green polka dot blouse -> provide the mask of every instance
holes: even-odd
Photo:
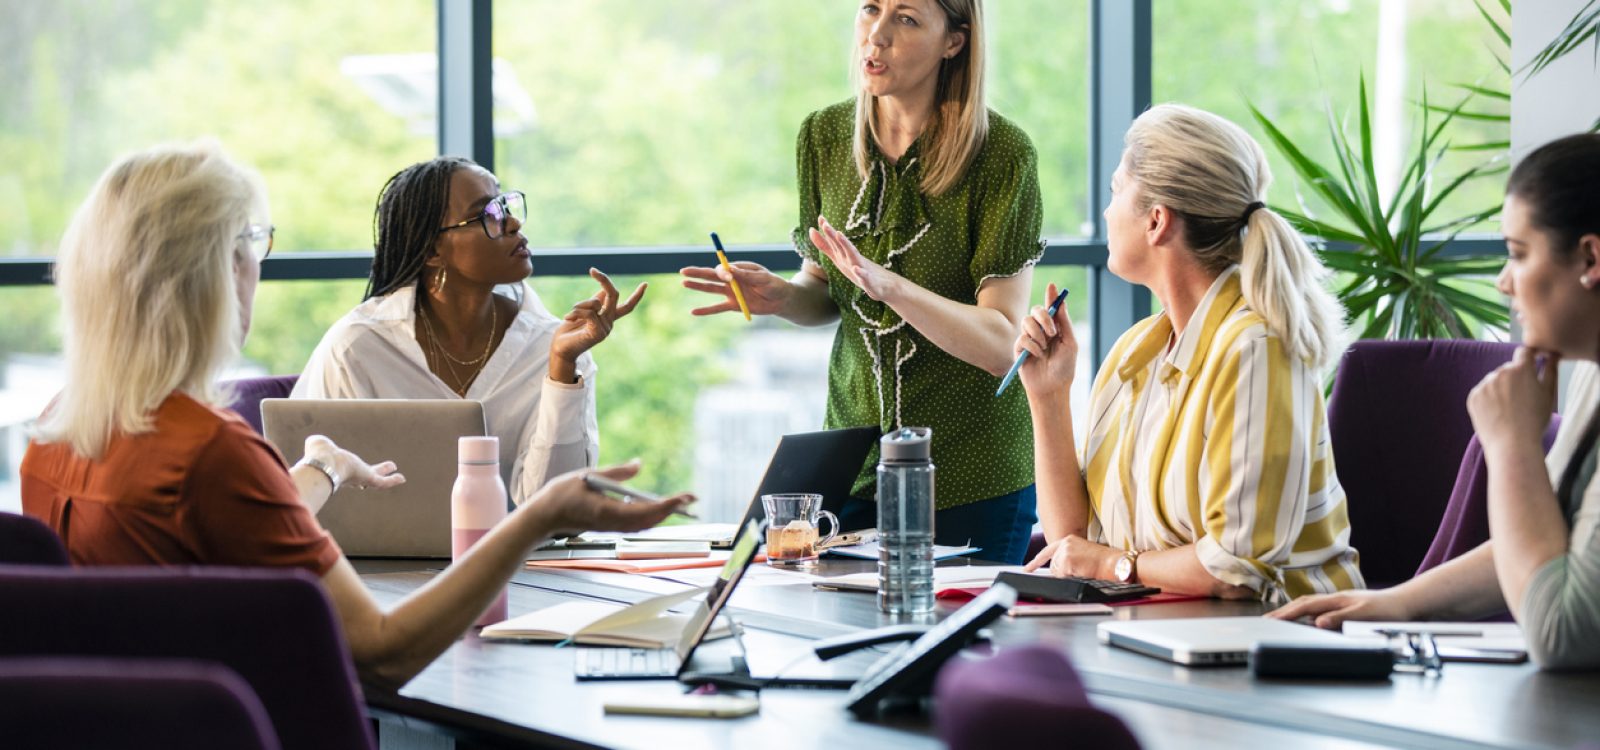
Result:
[[[854,99],[812,113],[801,126],[797,147],[800,226],[791,235],[798,253],[827,271],[830,295],[842,317],[832,350],[825,425],[830,429],[874,424],[885,432],[905,425],[933,428],[932,458],[937,468],[936,503],[942,509],[1009,494],[1034,483],[1031,425],[1024,390],[1017,386],[995,398],[998,378],[939,349],[884,304],[870,299],[810,243],[807,233],[821,215],[846,234],[863,255],[933,292],[964,304],[976,304],[978,288],[985,280],[1016,275],[1041,258],[1041,201],[1033,145],[1020,128],[991,110],[987,140],[962,179],[940,197],[921,194],[923,136],[892,166],[874,146],[866,180],[858,175],[852,154]],[[875,492],[876,447],[854,486],[855,496],[871,500]]]

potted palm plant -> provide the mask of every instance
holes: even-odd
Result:
[[[1389,200],[1381,199],[1374,167],[1370,111],[1364,77],[1360,81],[1357,137],[1354,144],[1329,107],[1329,134],[1335,162],[1331,168],[1311,158],[1254,106],[1251,112],[1274,148],[1288,160],[1304,189],[1299,191],[1300,207],[1273,207],[1299,231],[1320,242],[1319,252],[1325,264],[1336,271],[1336,290],[1361,338],[1471,338],[1508,328],[1509,316],[1491,280],[1504,261],[1501,254],[1464,254],[1445,252],[1449,244],[1463,231],[1497,214],[1498,204],[1463,216],[1440,218],[1440,205],[1469,179],[1504,169],[1504,158],[1498,156],[1445,180],[1437,172],[1441,157],[1450,147],[1443,134],[1476,94],[1470,93],[1458,104],[1441,112],[1429,105],[1425,91],[1418,109],[1422,121],[1416,149],[1403,167],[1401,180]]]

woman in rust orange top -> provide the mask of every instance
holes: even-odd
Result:
[[[313,515],[341,483],[382,489],[404,481],[391,463],[372,466],[320,436],[308,438],[304,460],[293,467],[229,410],[213,379],[236,354],[249,326],[254,294],[273,233],[260,180],[209,143],[193,146],[159,148],[131,155],[109,168],[75,216],[62,243],[55,274],[66,323],[67,378],[62,392],[41,418],[20,470],[24,512],[48,522],[64,540],[73,561],[81,565],[225,565],[305,568],[321,577],[344,629],[358,672],[369,682],[392,685],[406,682],[453,642],[478,617],[521,563],[524,551],[546,536],[590,529],[632,530],[653,525],[691,499],[682,495],[657,503],[622,504],[587,490],[581,471],[559,477],[510,516],[431,584],[384,613]],[[637,465],[598,470],[614,480],[633,476]]]

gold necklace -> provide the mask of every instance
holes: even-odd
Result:
[[[491,325],[484,352],[477,358],[467,361],[456,358],[444,349],[426,313],[419,311],[419,315],[423,320],[425,328],[439,352],[448,359],[464,367],[472,367],[484,362],[491,354],[494,342],[498,329],[497,306],[491,297]]]
[[[435,331],[426,315],[419,308],[418,313],[430,341],[436,363],[443,365],[443,369],[448,372],[457,385],[448,387],[463,398],[481,372],[492,349],[497,328],[497,308],[491,307],[491,327],[489,343],[483,355],[469,363],[456,359],[444,350]],[[464,379],[451,364],[451,361],[473,368]],[[425,357],[428,352],[424,349]]]

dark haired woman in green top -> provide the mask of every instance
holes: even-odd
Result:
[[[933,460],[938,468],[936,538],[939,544],[974,544],[990,559],[1021,563],[1035,519],[1030,415],[1021,388],[994,397],[1000,376],[1010,367],[1019,321],[1027,312],[1032,266],[1041,257],[1041,205],[1033,146],[1019,127],[984,106],[984,45],[981,0],[868,0],[856,19],[857,98],[812,113],[801,126],[797,147],[800,223],[792,238],[804,260],[801,271],[788,281],[749,261],[722,268],[683,268],[684,286],[724,297],[721,302],[693,311],[704,316],[740,309],[727,283],[736,279],[753,314],[772,314],[805,326],[840,321],[831,357],[827,427],[874,425],[885,431],[906,425],[933,428]],[[855,484],[855,499],[840,514],[847,529],[875,525],[873,457]]]

